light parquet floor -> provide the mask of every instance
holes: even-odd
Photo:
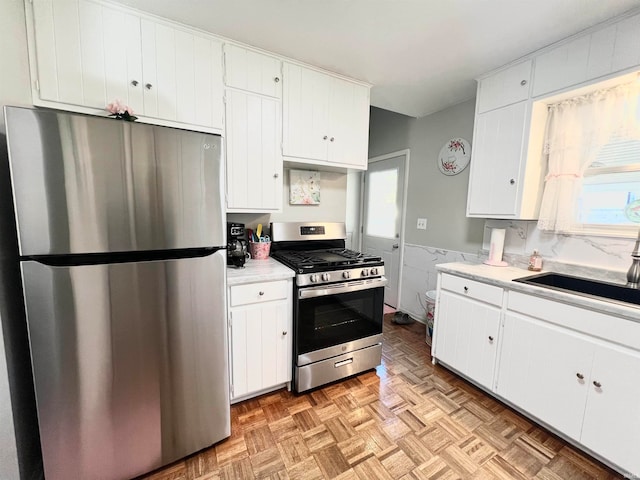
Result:
[[[200,480],[269,478],[274,479],[339,479],[343,480],[398,479],[406,480],[507,479],[564,480],[618,479],[622,477],[440,366],[432,366],[429,347],[424,343],[425,327],[421,324],[398,326],[391,323],[387,314],[384,326],[383,362],[377,369],[299,396],[282,390],[231,406],[232,434],[230,438],[197,454],[142,478],[146,480]]]

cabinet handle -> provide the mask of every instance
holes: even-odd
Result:
[[[577,374],[576,372],[576,376],[579,380],[583,380],[584,379],[584,375],[578,372]]]
[[[259,295],[262,296],[263,296],[265,292],[263,291],[259,291]]]
[[[287,331],[283,331],[282,334],[284,336],[286,336],[288,332]]]
[[[328,136],[326,134],[324,137],[323,135],[323,140],[327,140]]]
[[[280,177],[279,176],[279,174],[278,173],[274,173],[273,177],[276,178]]]
[[[280,79],[279,77],[275,77],[274,80],[275,83],[277,83],[281,80]]]
[[[147,83],[146,82],[145,87],[147,90],[151,90],[153,85],[149,83]]]
[[[509,181],[510,184],[513,185],[515,184],[515,179],[511,178]]]
[[[130,82],[132,86],[136,87],[139,83],[137,80],[133,80]]]
[[[521,86],[525,86],[527,84],[527,80],[523,80],[520,82]]]
[[[602,386],[602,385],[599,381],[595,380],[594,382],[593,380],[593,385],[597,388],[601,388]]]
[[[463,289],[465,293],[467,293],[469,289],[468,288],[467,286],[464,286]]]
[[[493,342],[494,341],[494,337],[493,336],[489,336],[488,338],[489,342]]]
[[[334,137],[331,137],[330,140],[332,143],[334,141]]]

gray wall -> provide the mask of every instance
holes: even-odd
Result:
[[[484,219],[468,219],[465,212],[470,168],[455,176],[445,176],[439,170],[436,162],[441,148],[450,138],[459,137],[472,141],[475,104],[474,99],[422,118],[417,119],[375,108],[371,108],[369,158],[408,148],[410,152],[410,163],[407,202],[405,241],[407,243],[476,254],[482,245]],[[427,230],[416,230],[417,218],[427,218]]]
[[[27,374],[17,377],[16,371],[21,369],[16,365],[25,359],[20,356],[28,352],[12,351],[8,338],[21,337],[24,332],[20,323],[22,319],[14,317],[15,311],[6,306],[5,298],[0,298],[0,328],[3,340],[0,344],[0,478],[9,480],[19,478],[18,462],[13,412],[11,406],[9,384],[13,391],[14,400],[22,398],[15,392],[31,382]],[[31,105],[30,78],[29,74],[24,5],[23,0],[0,0],[0,72],[0,106],[7,104],[18,105]],[[2,271],[0,278],[0,284],[13,283],[15,275],[15,262],[0,252],[0,267]],[[29,400],[21,401],[16,414],[20,417],[25,408],[29,408]],[[2,247],[11,242],[11,237],[7,238],[6,232],[0,232],[2,236]],[[4,117],[0,114],[0,134],[5,133]],[[19,433],[18,440],[23,446],[30,441]],[[22,458],[23,465],[34,460]],[[8,289],[2,288],[2,297],[6,296]],[[0,148],[5,149],[3,140]],[[7,187],[4,181],[2,187]]]
[[[247,228],[254,228],[261,222],[266,228],[270,222],[290,222],[313,221],[345,222],[347,205],[347,174],[335,172],[320,172],[320,205],[289,205],[289,169],[285,167],[283,193],[283,208],[281,213],[265,214],[227,214],[227,221],[244,223]],[[297,167],[297,169],[304,170],[304,169],[313,170],[313,165],[307,168]]]

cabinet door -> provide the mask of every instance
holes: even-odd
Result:
[[[515,216],[519,208],[520,171],[523,160],[523,151],[524,135],[530,106],[526,101],[477,115],[476,117],[467,208],[467,215],[472,216]]]
[[[500,318],[500,309],[489,305],[464,298],[446,291],[441,291],[438,307],[436,311],[434,356],[488,389],[492,389],[496,357]]]
[[[480,113],[528,99],[530,87],[530,81],[532,64],[532,60],[527,60],[497,73],[480,81],[478,92],[478,107],[477,112]]]
[[[640,475],[640,458],[638,451],[640,440],[640,357],[638,353],[611,346],[597,346],[588,386],[588,394],[581,439],[581,443],[590,449],[636,476]],[[596,381],[601,387],[595,386]]]
[[[226,86],[232,87],[276,98],[282,98],[282,64],[279,59],[230,44],[225,44],[224,49],[225,79]]]
[[[328,159],[331,163],[343,165],[355,165],[366,169],[368,158],[369,114],[370,105],[369,98],[369,88],[358,84],[337,78],[333,78],[331,83],[329,113],[329,142]]]
[[[230,311],[231,321],[231,375],[233,391],[232,398],[237,398],[290,381],[291,377],[291,336],[289,323],[290,316],[287,302],[271,302],[267,303],[234,309]]]
[[[227,180],[227,208],[246,210],[277,210],[281,208],[282,196],[282,157],[280,151],[280,101],[233,90],[228,90],[226,96],[227,128],[226,132]]]
[[[534,77],[533,96],[537,96],[584,82],[587,78],[590,47],[590,35],[586,35],[556,48],[537,57]]]
[[[587,394],[589,373],[595,347],[592,343],[572,332],[523,316],[508,312],[505,316],[497,390],[499,395],[572,438],[579,441]]]
[[[110,102],[118,99],[138,112],[142,111],[142,82],[140,39],[140,21],[137,16],[88,0],[71,1],[67,0],[42,1],[36,0],[33,4],[38,75],[40,87],[39,99],[102,109]]]
[[[327,160],[329,139],[329,121],[328,110],[330,90],[332,77],[310,69],[291,64],[284,63],[283,70],[284,91],[283,96],[283,155],[287,156],[319,160]]]
[[[615,44],[612,61],[612,71],[617,71],[640,65],[640,15],[635,15],[623,20],[616,24],[616,31]]]
[[[222,128],[222,43],[162,24],[143,19],[141,24],[144,86],[144,112],[146,116],[215,128]]]

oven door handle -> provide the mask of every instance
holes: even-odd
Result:
[[[376,288],[385,286],[388,282],[385,276],[377,279],[356,281],[307,288],[300,288],[298,294],[298,299],[303,299],[336,294],[346,293]]]

